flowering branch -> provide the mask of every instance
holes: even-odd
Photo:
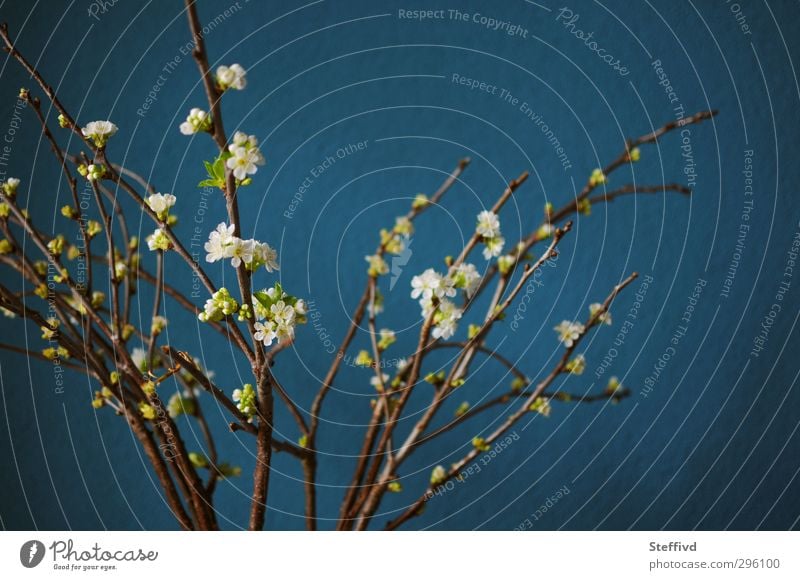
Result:
[[[488,436],[477,441],[473,441],[473,449],[461,459],[453,464],[450,469],[442,476],[436,479],[418,499],[398,517],[387,524],[386,529],[395,529],[411,518],[418,514],[422,504],[433,495],[433,489],[459,474],[463,468],[488,448],[527,413],[538,398],[566,368],[573,352],[586,335],[589,329],[602,323],[601,320],[618,294],[638,276],[635,272],[616,285],[595,313],[590,316],[586,324],[566,349],[561,359],[555,367],[537,386],[524,401],[522,405]]]
[[[491,308],[484,322],[468,341],[467,348],[463,350],[452,367],[451,373],[434,395],[434,399],[422,417],[413,428],[403,444],[393,456],[390,455],[378,483],[364,495],[364,500],[361,508],[362,516],[356,523],[358,529],[364,529],[377,508],[380,498],[397,467],[404,461],[446,398],[450,386],[456,386],[475,351],[474,345],[480,342],[492,326],[497,321],[523,288],[528,279],[547,261],[556,255],[555,248],[566,233],[570,231],[572,223],[568,222],[563,229],[558,229],[554,232],[553,239],[547,250],[532,266],[526,263],[523,274],[515,287],[503,302]],[[379,464],[376,458],[375,465]]]

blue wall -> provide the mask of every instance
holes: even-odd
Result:
[[[786,275],[793,240],[800,229],[797,196],[798,83],[793,63],[798,54],[796,12],[789,3],[730,3],[653,2],[572,2],[572,21],[552,0],[437,4],[441,17],[415,22],[399,12],[427,7],[423,2],[239,2],[199,3],[212,63],[241,62],[248,70],[248,90],[224,96],[227,131],[240,128],[259,137],[268,162],[240,197],[243,231],[280,248],[280,280],[290,291],[313,301],[323,328],[338,341],[364,285],[364,256],[376,246],[378,228],[390,225],[417,192],[432,192],[462,156],[473,162],[442,204],[419,220],[409,263],[387,297],[387,312],[378,324],[399,330],[393,356],[413,348],[420,319],[408,292],[411,276],[459,251],[481,208],[491,205],[507,181],[527,169],[532,176],[502,212],[504,234],[510,242],[536,227],[546,200],[561,206],[591,171],[618,154],[626,137],[640,135],[675,118],[677,110],[720,109],[719,117],[642,150],[642,162],[615,173],[609,186],[674,182],[692,185],[695,194],[626,198],[579,217],[554,268],[546,269],[519,330],[499,326],[488,340],[532,377],[544,376],[561,354],[551,327],[564,319],[577,319],[633,269],[653,279],[646,289],[637,280],[616,302],[613,325],[586,341],[587,373],[558,384],[568,392],[600,391],[613,373],[634,393],[619,404],[555,404],[550,418],[532,417],[513,430],[517,440],[426,510],[411,527],[443,529],[724,529],[796,529],[799,507],[797,304],[800,280]],[[205,236],[225,215],[221,198],[203,198],[195,186],[215,148],[208,138],[187,139],[176,130],[190,107],[204,104],[181,2],[118,2],[101,12],[95,3],[5,3],[0,10],[22,49],[41,69],[79,121],[109,118],[121,127],[108,152],[177,197],[182,230],[187,239],[196,218]],[[52,369],[14,354],[1,352],[0,513],[3,528],[175,528],[153,476],[123,420],[89,406],[93,387],[81,376],[70,376],[64,393],[56,393]],[[1,61],[0,127],[11,146],[4,172],[23,178],[22,196],[47,232],[64,224],[57,210],[68,196],[30,110],[14,117],[17,87],[32,85],[15,63]],[[366,371],[345,366],[328,401],[320,435],[320,516],[332,527],[373,396]],[[403,471],[404,492],[387,498],[379,520],[418,497],[434,464],[448,464],[468,451],[471,438],[505,419],[499,407],[414,455]],[[246,363],[171,302],[166,303],[170,343],[201,355],[227,391],[240,385],[249,373]],[[281,354],[274,371],[301,406],[307,408],[332,357],[320,331],[309,325],[299,330],[295,351]],[[302,529],[301,472],[294,460],[278,454],[274,467],[267,528]],[[506,390],[512,378],[490,361],[446,405],[448,416],[463,399],[475,404]],[[221,483],[216,500],[223,527],[234,529],[246,523],[250,481],[246,476]],[[250,437],[226,433],[223,411],[206,404],[226,459],[252,470],[254,445]],[[36,327],[3,321],[3,341],[43,348]],[[177,257],[167,258],[172,283],[191,292],[191,275]],[[313,182],[295,208],[289,207],[300,185],[329,155],[336,158]],[[276,428],[288,440],[299,436],[289,415],[281,411]],[[754,353],[754,342],[776,301],[782,309],[768,321],[764,349]],[[498,87],[494,94],[453,82],[462,76]],[[149,317],[151,294],[143,287],[134,316]],[[218,284],[231,283],[232,270],[216,264],[209,271]],[[752,151],[752,196],[745,193],[746,151]],[[542,118],[565,151],[561,160],[538,120]],[[132,227],[145,236],[153,226],[133,213]],[[424,384],[409,405],[415,412],[425,407]],[[362,150],[336,159],[337,149],[362,142]],[[196,449],[200,434],[187,422],[187,445]],[[598,366],[610,352],[613,362],[598,379]],[[480,15],[510,26],[487,29]],[[616,71],[593,48],[620,61]],[[775,300],[783,280],[790,284],[781,301]],[[614,342],[627,319],[625,340]],[[446,11],[456,5],[468,20]],[[352,352],[368,344],[362,334]],[[258,285],[276,280],[264,272]],[[576,37],[580,29],[597,43]],[[519,101],[503,100],[502,88]]]

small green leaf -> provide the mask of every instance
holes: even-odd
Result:
[[[213,167],[213,173],[212,175],[224,183],[225,179],[225,159],[222,155],[215,160]]]
[[[262,291],[257,291],[253,293],[253,295],[263,307],[268,308],[272,305],[272,301],[266,292]]]

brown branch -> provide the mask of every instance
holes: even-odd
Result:
[[[495,350],[482,345],[473,346],[477,351],[485,353],[491,358],[495,359],[508,369],[516,377],[523,380],[528,381],[526,375],[520,370],[512,362]],[[464,349],[470,346],[469,341],[452,341],[448,342],[440,342],[436,343],[431,347],[432,349],[449,348],[453,348]]]
[[[192,52],[193,57],[197,65],[205,90],[212,119],[212,136],[220,149],[224,149],[227,144],[223,124],[220,104],[222,94],[217,87],[209,65],[202,28],[196,9],[195,0],[186,0],[187,14],[190,28],[195,46]]]
[[[271,373],[259,374],[257,384],[259,419],[257,436],[256,465],[253,477],[253,490],[250,514],[249,530],[254,531],[263,529],[265,519],[271,467],[273,436],[273,428],[274,414],[271,378]]]
[[[0,343],[0,349],[24,355],[29,358],[35,358],[47,362],[52,363],[52,360],[46,357],[41,353],[12,345],[3,343]],[[58,363],[62,366],[79,372],[86,373],[87,369],[78,365],[64,361]]]
[[[672,191],[686,195],[691,195],[692,192],[690,188],[676,183],[667,184],[650,186],[639,186],[631,184],[588,198],[591,204],[606,202],[604,203],[609,203],[621,196],[635,194],[654,194]]]
[[[94,152],[95,148],[91,140],[83,135],[80,129],[61,103],[52,87],[47,83],[41,75],[16,48],[9,36],[7,22],[0,24],[0,38],[3,42],[3,49],[11,55],[28,73],[39,85],[53,105],[64,118],[69,129],[73,131],[78,137],[82,141]]]
[[[44,115],[41,109],[40,99],[36,97],[30,97],[29,91],[24,91],[25,99],[32,107],[41,125],[43,134],[50,144],[51,149],[59,164],[60,169],[69,187],[71,193],[75,211],[75,218],[78,224],[85,247],[86,259],[87,283],[87,293],[91,292],[92,284],[91,251],[90,242],[86,229],[86,222],[83,218],[77,187],[77,180],[71,173],[67,165],[65,157],[57,143],[54,136],[47,125]]]
[[[163,251],[157,250],[156,280],[154,286],[154,296],[151,320],[151,330],[148,343],[147,355],[148,367],[153,358],[155,350],[155,345],[157,337],[160,332],[157,332],[153,322],[159,314],[160,309],[163,284],[164,266],[164,260]]]

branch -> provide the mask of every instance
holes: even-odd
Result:
[[[530,397],[531,391],[516,391],[512,390],[487,401],[482,404],[472,408],[463,414],[455,418],[448,423],[433,431],[416,445],[420,446],[453,429],[468,420],[481,414],[488,409],[516,400]],[[618,402],[630,396],[630,391],[626,389],[621,389],[614,392],[605,392],[595,395],[582,395],[560,391],[542,393],[541,397],[567,403],[592,403],[610,400]]]
[[[486,444],[490,445],[500,437],[527,413],[537,397],[541,396],[559,374],[563,372],[572,354],[582,341],[590,329],[598,325],[600,319],[607,311],[613,301],[622,290],[637,278],[638,274],[634,272],[629,276],[616,285],[597,311],[588,320],[583,331],[570,347],[566,348],[562,358],[553,370],[537,386],[524,401],[522,405],[488,436],[484,439]],[[430,485],[422,496],[418,499],[400,516],[387,524],[386,529],[395,529],[409,519],[418,514],[421,506],[431,495],[435,486]],[[441,485],[457,475],[469,462],[474,460],[482,451],[474,449],[459,461],[453,464],[443,480],[436,484]]]
[[[191,356],[187,352],[180,351],[169,345],[161,346],[161,350],[170,357],[174,364],[178,364],[188,372],[205,390],[211,394],[213,398],[223,406],[235,417],[238,422],[238,428],[246,431],[252,434],[256,434],[256,428],[248,422],[248,419],[225,393],[211,382],[201,370],[197,368]]]

